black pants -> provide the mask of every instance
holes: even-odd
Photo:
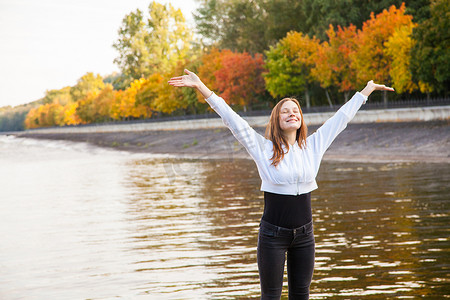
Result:
[[[312,221],[305,225],[295,229],[289,229],[273,225],[261,219],[258,241],[257,257],[261,288],[261,299],[280,299],[282,291],[285,260],[287,252],[287,264],[289,295],[289,299],[309,299],[309,289],[311,282],[314,268],[315,244]]]

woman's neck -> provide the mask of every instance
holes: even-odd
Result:
[[[290,132],[286,132],[283,134],[285,138],[289,144],[290,145],[292,146],[293,145],[296,143],[296,136],[297,138],[296,133],[298,132],[294,131],[288,131]]]

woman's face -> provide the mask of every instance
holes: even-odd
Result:
[[[299,108],[295,102],[288,100],[283,103],[281,107],[280,114],[280,128],[284,131],[294,131],[298,130],[301,126],[301,117]]]

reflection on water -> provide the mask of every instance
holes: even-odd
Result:
[[[3,241],[0,245],[0,299],[236,299],[259,298],[259,285],[256,258],[257,229],[264,206],[258,174],[253,162],[246,160],[182,160],[110,151],[79,144],[12,139],[0,136],[0,233]],[[319,189],[313,192],[313,210],[316,240],[316,265],[311,291],[311,299],[411,299],[423,296],[440,299],[449,294],[449,214],[450,172],[448,165],[428,164],[369,164],[324,162],[318,176]]]

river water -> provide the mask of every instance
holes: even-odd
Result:
[[[259,298],[259,284],[256,260],[257,230],[263,207],[259,176],[251,160],[186,160],[147,154],[138,154],[98,148],[82,143],[25,139],[0,136],[0,299],[240,299]],[[404,163],[386,164],[323,162],[318,178],[319,189],[313,192],[312,202],[316,241],[316,263],[310,299],[415,299],[421,297],[436,299],[449,298],[450,164]],[[283,298],[287,298],[286,285]]]

